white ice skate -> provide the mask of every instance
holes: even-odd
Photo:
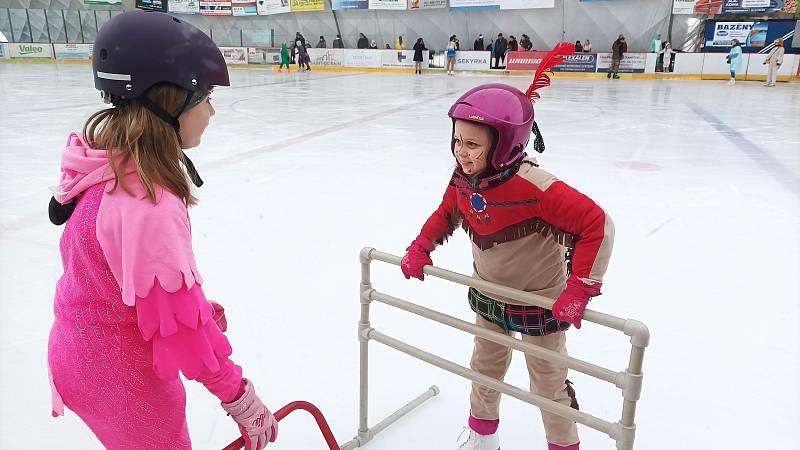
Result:
[[[728,85],[735,85],[736,80],[733,78],[731,78],[728,83]]]
[[[459,444],[456,450],[500,450],[499,437],[497,433],[489,435],[481,435],[468,427],[464,427],[464,431],[459,436]],[[461,440],[467,430],[470,432],[464,441]]]

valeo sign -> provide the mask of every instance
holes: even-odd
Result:
[[[52,46],[49,44],[23,43],[10,44],[10,56],[13,58],[52,58],[53,56]]]

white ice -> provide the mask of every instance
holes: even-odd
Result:
[[[646,322],[653,335],[644,363],[644,388],[637,412],[636,449],[800,449],[800,183],[800,83],[765,88],[754,82],[730,86],[718,81],[555,79],[535,111],[548,148],[539,158],[542,167],[594,198],[615,220],[618,235],[602,296],[591,303],[593,309]],[[190,153],[207,184],[198,192],[202,203],[191,211],[195,249],[207,296],[226,305],[234,356],[273,411],[292,400],[307,399],[323,409],[340,443],[356,433],[358,396],[358,250],[367,245],[400,255],[439,202],[454,162],[449,150],[449,106],[464,91],[483,82],[506,82],[525,89],[526,78],[346,73],[277,74],[267,70],[232,70],[232,87],[213,94],[217,112],[201,146]],[[0,70],[0,231],[0,449],[95,449],[101,447],[75,414],[52,420],[45,361],[55,282],[61,273],[58,245],[61,229],[47,222],[48,186],[57,183],[60,154],[69,131],[80,129],[88,114],[102,107],[88,65],[1,65]],[[468,414],[469,382],[376,343],[371,343],[370,424],[374,424],[434,383],[442,394],[377,436],[366,448],[391,450],[452,449]],[[467,335],[375,303],[371,325],[381,331],[468,366],[473,340]],[[472,321],[464,288],[435,279],[406,281],[396,267],[378,263],[373,269],[375,288]],[[238,434],[213,397],[195,382],[187,382],[189,427],[196,449],[219,449]],[[589,323],[568,333],[571,354],[620,371],[627,365],[627,338]],[[502,405],[501,441],[504,449],[545,449],[539,412],[507,396]],[[617,422],[622,398],[611,385],[572,373],[583,410]],[[325,448],[313,421],[299,412],[283,421],[276,449],[312,450]],[[470,274],[470,245],[461,231],[432,257],[437,265]],[[583,449],[613,449],[612,439],[581,426]],[[506,380],[525,388],[529,381],[518,353]]]

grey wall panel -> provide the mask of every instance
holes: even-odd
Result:
[[[11,24],[11,29],[14,35],[8,39],[14,42],[30,42],[31,38],[31,34],[25,9],[9,9]]]
[[[66,43],[67,41],[66,30],[64,22],[64,18],[62,15],[62,10],[46,10],[46,14],[52,42],[59,43]]]
[[[66,24],[66,32],[67,42],[72,43],[81,43],[83,41],[80,29],[80,11],[76,10],[61,10],[63,11]]]
[[[8,9],[4,10],[0,9],[0,30],[7,40],[11,41],[13,37],[11,29],[11,24],[9,20]]]
[[[50,39],[48,34],[47,23],[44,10],[40,9],[29,9],[28,12],[32,38],[33,42],[40,43],[49,43]]]
[[[387,43],[393,46],[398,35],[403,35],[408,48],[420,36],[431,49],[443,49],[450,35],[455,34],[459,37],[462,49],[470,49],[479,32],[492,39],[500,32],[520,38],[523,33],[530,36],[536,49],[547,49],[562,39],[570,41],[590,39],[596,51],[607,51],[619,33],[626,34],[630,51],[646,51],[654,34],[659,31],[665,39],[667,35],[672,0],[620,0],[604,2],[581,2],[577,0],[556,0],[556,7],[551,9],[476,11],[451,11],[447,9],[392,11],[358,10],[336,11],[339,27],[346,46],[355,47],[360,32],[383,48]],[[315,46],[320,35],[324,35],[330,46],[337,32],[333,11],[296,13],[266,16],[228,17],[180,16],[184,20],[213,35],[215,42],[222,46],[261,45],[274,31],[276,44],[292,42],[296,31],[300,32]],[[50,30],[72,42],[92,42],[96,34],[96,25],[102,25],[108,18],[134,6],[134,0],[123,0],[123,8],[106,6],[87,6],[80,0],[0,0],[0,7],[68,10],[67,27],[63,32],[52,25]],[[673,28],[674,47],[688,49],[684,44],[697,25],[698,19],[694,16],[676,16]],[[18,23],[20,16],[15,12],[14,31],[17,38],[31,40],[25,19]],[[75,29],[79,24],[75,14],[80,11],[84,32],[76,34]],[[34,27],[34,39],[41,35],[42,28]],[[97,11],[97,24],[93,18]]]

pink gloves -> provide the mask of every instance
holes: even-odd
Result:
[[[413,277],[423,281],[424,279],[423,267],[426,265],[433,265],[432,261],[430,257],[430,253],[435,247],[433,243],[421,235],[415,239],[407,249],[407,254],[401,259],[401,269],[406,279]]]
[[[221,403],[223,408],[237,423],[245,441],[245,450],[260,450],[266,447],[269,442],[274,442],[277,436],[278,428],[278,423],[274,416],[261,401],[255,393],[252,383],[247,379],[243,379],[244,391],[240,398],[230,403]]]
[[[223,306],[213,301],[209,301],[209,302],[213,308],[214,313],[213,314],[213,319],[219,327],[220,331],[225,332],[227,329],[227,321],[225,315],[225,311]]]
[[[602,283],[599,282],[589,285],[573,274],[568,278],[566,288],[560,295],[554,304],[552,310],[553,316],[560,321],[567,322],[574,325],[577,329],[581,329],[581,321],[586,307],[591,297],[599,296]]]

